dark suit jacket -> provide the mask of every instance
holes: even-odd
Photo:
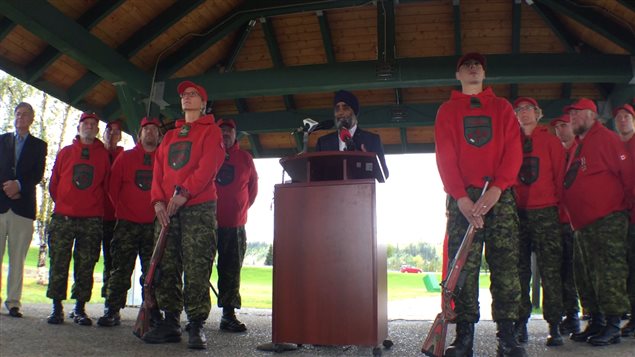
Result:
[[[358,126],[353,137],[353,141],[355,144],[357,150],[361,150],[362,143],[368,152],[372,152],[376,153],[382,166],[385,178],[388,178],[389,174],[386,164],[384,154],[383,146],[379,135],[363,130]],[[316,147],[316,151],[340,151],[339,145],[338,132],[334,132],[323,136],[319,138]]]
[[[8,180],[19,180],[21,187],[21,196],[18,200],[13,200],[8,197],[0,187],[0,213],[5,213],[10,209],[15,213],[26,218],[35,219],[36,207],[36,185],[42,180],[45,168],[45,163],[47,152],[47,143],[29,134],[26,139],[20,156],[14,171],[15,143],[14,145],[15,133],[11,132],[0,135],[0,185]]]

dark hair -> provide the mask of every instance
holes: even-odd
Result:
[[[32,106],[28,103],[24,102],[20,102],[15,108],[14,110],[14,114],[16,113],[18,109],[22,108],[26,108],[32,113],[30,114],[34,114],[34,110]]]

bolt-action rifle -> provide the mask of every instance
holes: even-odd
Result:
[[[447,276],[441,283],[443,298],[442,312],[437,315],[427,336],[424,342],[421,350],[426,356],[433,357],[443,357],[445,346],[448,324],[456,319],[456,314],[452,308],[452,298],[458,296],[466,278],[466,274],[463,270],[466,261],[477,229],[470,223],[467,229],[462,242],[456,254],[451,263],[450,270]],[[481,193],[481,196],[485,193],[489,185],[490,178],[486,177],[484,186]]]

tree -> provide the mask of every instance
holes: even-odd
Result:
[[[272,266],[273,264],[273,245],[270,245],[269,247],[265,261],[265,265],[268,266]]]

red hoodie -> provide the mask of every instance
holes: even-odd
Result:
[[[452,91],[450,100],[442,104],[438,111],[435,126],[435,133],[437,164],[445,191],[455,199],[467,196],[466,187],[483,187],[485,175],[493,180],[490,185],[504,190],[511,187],[515,182],[522,163],[522,152],[518,124],[511,106],[505,99],[496,97],[490,87],[476,95],[467,95],[457,91]]]
[[[569,188],[563,188],[563,203],[569,215],[573,229],[578,230],[614,212],[627,210],[627,200],[631,193],[633,180],[632,164],[624,144],[615,133],[606,128],[600,123],[596,121],[582,140],[576,137],[577,147],[581,147],[577,156],[578,148],[574,149],[574,154],[570,157],[568,166],[579,165],[579,169]]]
[[[630,155],[632,166],[633,164],[633,174],[635,177],[635,134],[626,143],[627,150]],[[635,224],[635,183],[633,183],[633,189],[631,193],[631,198],[630,211],[631,215],[630,222],[631,224]]]
[[[107,196],[104,201],[105,205],[104,208],[104,221],[115,221],[115,209],[112,204],[109,198]],[[124,150],[122,146],[117,146],[112,150],[108,150],[111,166],[115,160]]]
[[[184,206],[188,206],[216,200],[217,196],[214,184],[215,177],[224,160],[225,152],[220,129],[215,123],[213,115],[205,115],[191,123],[187,123],[182,119],[176,121],[176,128],[167,132],[156,154],[156,160],[153,170],[153,177],[151,193],[152,204],[158,201],[168,203],[177,185],[187,190],[191,196]]]
[[[117,219],[121,219],[137,223],[147,224],[153,222],[155,216],[155,212],[151,203],[150,191],[152,182],[153,165],[156,152],[146,152],[140,142],[132,149],[124,152],[118,156],[112,166],[109,187],[109,194],[111,202],[115,208],[115,215]]]
[[[104,200],[107,190],[107,186],[110,168],[109,155],[102,142],[97,139],[90,145],[82,144],[78,136],[72,144],[63,148],[57,155],[50,180],[49,189],[51,197],[55,203],[54,213],[72,217],[103,217],[104,211]]]
[[[523,162],[515,188],[518,208],[527,209],[538,209],[553,206],[557,206],[560,200],[564,172],[566,152],[559,140],[549,132],[547,128],[543,126],[537,126],[529,137],[523,137],[523,140],[530,140],[531,144],[531,152],[523,152]]]
[[[258,189],[258,176],[251,155],[246,151],[240,149],[236,142],[232,147],[228,149],[226,158],[216,178],[215,184],[218,195],[217,210],[217,218],[219,227],[226,228],[244,226],[247,221],[247,212],[249,208],[255,200]]]

